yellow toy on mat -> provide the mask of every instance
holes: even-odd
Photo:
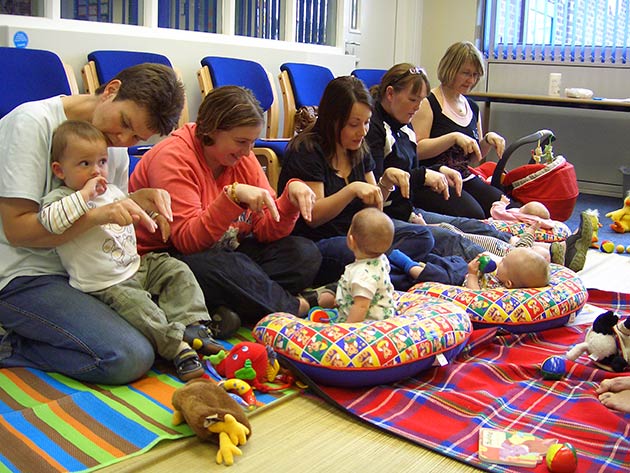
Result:
[[[624,233],[630,231],[630,194],[623,200],[624,206],[617,210],[607,213],[606,217],[612,218],[613,222],[610,226],[615,232],[620,233]]]

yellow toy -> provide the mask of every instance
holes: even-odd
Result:
[[[624,200],[624,206],[617,210],[607,213],[606,217],[612,218],[613,222],[610,227],[617,233],[624,233],[630,231],[630,194]]]
[[[174,409],[172,423],[177,425],[185,421],[201,440],[218,443],[219,447],[216,457],[217,464],[233,465],[234,461],[234,456],[243,454],[238,445],[244,445],[251,434],[251,426],[243,410],[235,400],[221,387],[214,382],[206,378],[196,378],[176,390],[173,395],[172,402]]]

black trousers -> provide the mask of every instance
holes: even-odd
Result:
[[[246,238],[236,250],[214,248],[190,255],[172,254],[188,264],[195,275],[204,293],[206,304],[209,309],[221,305],[227,306],[238,314],[244,323],[255,323],[269,313],[282,311],[297,315],[299,303],[295,295],[311,285],[321,263],[321,255],[315,243],[303,237],[289,236],[270,243],[261,243],[252,238]]]
[[[444,200],[441,194],[436,193],[426,187],[419,189],[413,191],[413,203],[415,207],[425,210],[442,214],[469,218],[482,219],[490,217],[490,210],[492,203],[499,200],[503,194],[502,191],[486,183],[476,176],[471,179],[463,183],[462,195],[457,197],[453,188],[450,188],[450,199]]]

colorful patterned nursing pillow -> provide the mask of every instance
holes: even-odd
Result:
[[[534,241],[553,243],[551,242],[564,241],[572,233],[567,225],[557,220],[553,229],[548,229],[540,228],[534,231]],[[525,232],[530,225],[522,222],[508,222],[500,220],[490,219],[484,220],[484,221],[499,231],[508,233],[517,236]]]
[[[582,282],[573,271],[559,265],[551,264],[550,285],[544,288],[524,289],[498,289],[474,290],[458,286],[453,286],[437,283],[421,283],[411,288],[411,292],[431,296],[446,302],[451,302],[466,310],[472,321],[475,328],[484,328],[492,326],[501,326],[515,333],[535,332],[564,325],[586,304],[588,294]]]
[[[367,321],[360,323],[343,323],[333,324],[312,322],[286,313],[273,313],[262,319],[253,330],[254,337],[260,342],[270,346],[288,362],[313,381],[329,386],[355,387],[389,383],[415,375],[433,365],[437,358],[437,363],[450,361],[462,350],[472,331],[472,325],[469,318],[463,310],[453,304],[425,296],[408,293],[397,293],[399,315],[382,321]]]

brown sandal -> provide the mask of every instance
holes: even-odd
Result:
[[[192,348],[187,348],[178,353],[173,360],[176,370],[178,376],[182,381],[186,381],[203,376],[205,372],[198,355]]]

